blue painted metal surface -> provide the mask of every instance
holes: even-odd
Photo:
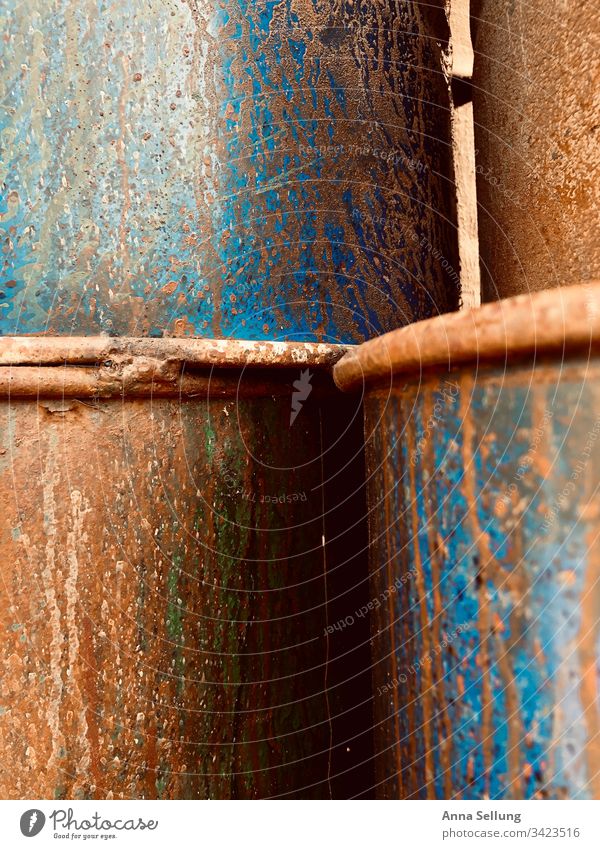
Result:
[[[0,58],[3,253],[0,262],[0,333],[154,335],[360,341],[412,320],[457,307],[458,284],[449,148],[448,92],[440,54],[448,32],[442,7],[382,2],[322,4],[316,0],[186,0],[130,0],[118,5],[99,0],[3,0],[0,11],[3,39]]]
[[[600,376],[597,361],[557,361],[552,363],[445,372],[369,393],[366,402],[371,523],[373,608],[375,616],[375,714],[378,794],[386,798],[600,798],[599,676],[600,654],[600,547],[597,534],[600,511]]]

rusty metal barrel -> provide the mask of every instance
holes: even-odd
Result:
[[[552,287],[589,282],[600,279],[600,243],[597,221],[600,198],[600,157],[598,141],[600,113],[597,91],[600,74],[600,10],[595,0],[553,6],[542,0],[516,4],[509,0],[477,0],[471,3],[473,40],[475,51],[473,85],[482,295],[484,301]]]
[[[323,344],[224,343],[201,340],[6,338],[0,340],[0,488],[2,493],[0,619],[0,795],[4,798],[259,798],[274,796],[328,797],[327,764],[331,766],[332,718],[336,703],[327,664],[327,622],[323,500],[323,413],[332,390],[326,370],[340,351]],[[311,384],[292,427],[294,388],[302,365]]]
[[[360,696],[361,631],[350,650],[329,627],[355,607],[351,582],[360,587],[360,474],[354,474],[356,408],[336,398],[331,380],[318,376],[340,352],[299,343],[358,343],[412,320],[455,309],[459,298],[446,52],[449,32],[443,4],[338,4],[192,0],[178,4],[132,0],[101,9],[92,3],[6,0],[0,12],[3,37],[0,56],[2,158],[0,208],[4,242],[0,262],[0,483],[9,502],[2,527],[3,621],[0,655],[4,684],[1,787],[9,797],[241,797],[334,795],[336,778],[369,759],[356,743],[366,735],[367,690]]]
[[[537,293],[418,323],[368,342],[345,355],[333,369],[339,388],[364,393],[369,506],[371,597],[366,608],[373,617],[374,716],[377,794],[383,798],[527,799],[600,798],[599,751],[600,457],[600,284]]]
[[[2,220],[6,228],[0,270],[0,332],[6,334],[188,336],[359,342],[413,320],[457,308],[459,294],[450,138],[450,101],[445,71],[448,30],[443,3],[323,4],[307,0],[288,6],[263,0],[206,0],[172,3],[131,0],[101,10],[89,3],[6,0],[0,13],[4,36],[0,58],[3,160]]]

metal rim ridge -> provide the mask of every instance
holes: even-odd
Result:
[[[277,391],[277,385],[289,370],[308,369],[330,375],[332,366],[349,348],[344,345],[321,343],[182,338],[84,337],[0,336],[0,396],[25,397],[144,397],[150,395],[167,397],[208,395],[212,396],[259,395]]]
[[[525,357],[589,352],[600,348],[600,282],[593,282],[509,298],[475,308],[441,315],[400,328],[348,350],[333,367],[333,377],[338,388],[343,391],[354,391],[375,383],[383,383],[400,374],[418,374],[425,369],[448,369],[469,364],[501,362],[509,363]]]

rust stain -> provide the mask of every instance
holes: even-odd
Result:
[[[420,703],[423,714],[423,742],[425,750],[425,778],[427,790],[427,799],[435,798],[433,757],[432,746],[432,733],[433,719],[432,708],[434,691],[431,658],[431,645],[430,628],[426,598],[427,589],[425,585],[421,555],[419,545],[419,516],[417,506],[417,490],[415,478],[415,465],[409,461],[409,474],[411,498],[410,506],[414,560],[415,578],[419,600],[420,620],[420,629],[424,654],[428,660],[421,667],[421,671],[423,682],[420,695]],[[407,428],[406,433],[408,456],[412,458],[415,448],[414,433],[411,428]]]
[[[600,10],[597,3],[561,3],[559,14],[549,14],[545,0],[517,3],[510,0],[482,0],[473,23],[476,55],[473,94],[478,204],[480,208],[479,225],[483,300],[490,301],[517,294],[597,280],[600,273],[600,243],[597,232],[600,174],[598,135],[600,108],[597,93],[600,65],[597,41],[600,30]]]
[[[387,601],[388,621],[382,621],[381,625],[384,636],[389,629],[389,646],[386,640],[386,653],[388,648],[393,682],[399,682],[398,671],[396,636],[396,628],[397,624],[394,606],[393,594],[389,593]],[[391,494],[395,485],[393,473],[387,458],[383,461],[384,509],[385,529],[393,528],[398,517],[392,515],[391,508]],[[402,761],[402,748],[391,741],[386,741],[386,745],[393,745],[396,771],[397,791],[397,798],[404,798],[403,766]],[[390,534],[386,532],[385,539],[386,567],[385,572],[387,584],[387,588],[393,587],[395,578],[393,566],[397,562],[391,545]],[[394,737],[396,741],[401,739],[400,722],[400,711],[398,685],[392,687],[393,716],[392,720]],[[375,508],[380,510],[380,504]],[[375,563],[375,569],[379,564]]]
[[[439,558],[441,543],[436,534],[439,507],[436,501],[435,487],[430,477],[424,494],[425,514],[428,527],[428,533],[434,613],[431,623],[434,645],[442,645],[441,625],[441,619],[443,607],[440,589],[441,576]],[[435,652],[435,665],[436,679],[434,683],[437,711],[440,760],[442,768],[445,798],[451,798],[453,793],[451,767],[452,743],[453,733],[446,698],[442,657],[441,653]],[[437,474],[434,449],[434,436],[432,433],[426,441],[424,456],[425,467],[430,470],[430,475]],[[433,386],[425,387],[423,402],[423,421],[429,421],[434,411],[433,394]],[[458,789],[454,798],[461,798],[460,788]]]
[[[51,752],[46,769],[50,779],[58,773],[60,753],[65,744],[65,738],[61,729],[60,712],[64,684],[62,670],[63,635],[55,582],[57,569],[56,557],[57,529],[55,490],[59,480],[57,462],[56,441],[51,437],[42,481],[43,493],[43,523],[46,538],[44,564],[41,572],[44,586],[44,591],[51,628],[51,640],[49,644],[51,691],[46,710],[47,722],[51,738]],[[25,535],[22,542],[29,548],[29,537]]]

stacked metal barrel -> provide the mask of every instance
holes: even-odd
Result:
[[[450,121],[448,29],[444,4],[241,0],[131,1],[107,7],[88,1],[5,0],[0,15],[4,35],[0,56],[3,246],[0,264],[0,489],[5,505],[0,533],[0,792],[4,798],[246,798],[357,795],[403,798],[599,797],[598,628],[598,363],[600,263],[590,213],[597,211],[596,108],[590,96],[598,55],[587,32],[598,31],[597,9],[572,7],[559,22],[541,3],[477,2],[473,9],[476,61],[473,91],[484,302],[520,293],[522,297],[455,314],[460,299]],[[356,424],[364,394],[367,475]],[[362,556],[369,548],[370,586]]]
[[[332,672],[328,588],[349,571],[352,527],[328,525],[352,493],[335,491],[349,462],[332,434],[346,416],[324,371],[341,352],[333,345],[359,341],[458,305],[447,83],[443,52],[448,33],[442,4],[280,2],[133,0],[107,7],[90,2],[10,0],[2,5],[2,251],[0,295],[0,485],[6,505],[2,522],[1,789],[5,798],[332,796],[337,746],[354,766],[356,730],[336,731],[370,695],[358,693],[350,707],[338,695],[349,688],[340,670]],[[331,578],[333,550],[339,568]]]

